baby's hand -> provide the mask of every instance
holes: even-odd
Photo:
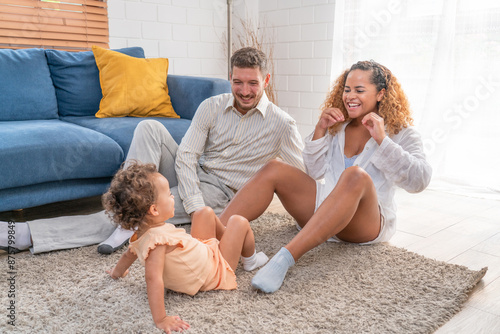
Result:
[[[112,268],[114,269],[108,270],[106,271],[111,277],[112,278],[116,280],[116,279],[125,277],[129,272],[128,268],[122,275],[120,275],[117,273],[116,272],[116,267]]]
[[[161,329],[166,332],[166,333],[171,334],[171,331],[177,331],[181,332],[190,328],[190,325],[186,322],[182,320],[179,316],[165,316],[160,322],[156,324],[157,328]]]

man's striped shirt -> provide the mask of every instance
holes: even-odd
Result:
[[[178,150],[176,158],[176,171],[179,184],[179,193],[187,213],[189,214],[205,205],[199,186],[199,180],[196,172],[198,163],[208,173],[214,175],[227,186],[235,191],[239,190],[264,164],[278,157],[284,161],[304,171],[302,156],[303,143],[294,119],[278,107],[269,101],[265,93],[256,107],[243,115],[234,108],[234,96],[229,93],[212,97],[201,103],[193,119],[190,127],[183,138]]]

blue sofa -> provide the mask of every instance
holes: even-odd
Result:
[[[44,204],[99,195],[106,191],[112,177],[126,157],[136,125],[145,118],[126,117],[116,118],[95,118],[102,97],[98,69],[92,52],[70,52],[54,50],[34,49],[17,50],[1,49],[0,54],[0,211],[28,208]],[[180,119],[156,117],[170,132],[179,144],[189,126],[198,106],[204,99],[217,94],[230,92],[230,82],[222,79],[168,75],[167,82],[173,107]],[[144,58],[144,51],[140,46],[115,50],[131,56]]]

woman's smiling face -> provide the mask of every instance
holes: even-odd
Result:
[[[373,72],[357,69],[350,71],[347,76],[344,88],[343,97],[343,101],[350,119],[361,118],[371,112],[377,113],[378,109],[378,102],[381,101],[385,92],[385,88],[378,92],[376,85],[371,83],[370,78]]]

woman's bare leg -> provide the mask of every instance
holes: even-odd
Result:
[[[285,246],[293,256],[296,261],[308,251],[322,243],[332,236],[336,236],[340,239],[348,242],[361,243],[373,240],[380,234],[380,213],[376,191],[370,176],[362,169],[358,167],[351,167],[344,171],[339,180],[338,184],[325,200],[300,232]]]
[[[280,288],[285,277],[287,270],[305,253],[335,235],[342,240],[359,243],[374,240],[380,232],[380,215],[376,191],[370,176],[363,169],[356,167],[352,167],[344,171],[337,185],[298,234],[269,261],[252,279],[252,285],[261,290],[268,293],[274,292]]]
[[[316,182],[310,176],[298,169],[283,162],[273,160],[268,163],[238,191],[234,197],[220,216],[221,221],[225,225],[230,217],[235,214],[241,215],[250,221],[259,217],[266,210],[273,199],[275,192],[285,208],[299,223],[305,224],[314,213],[316,196]]]

